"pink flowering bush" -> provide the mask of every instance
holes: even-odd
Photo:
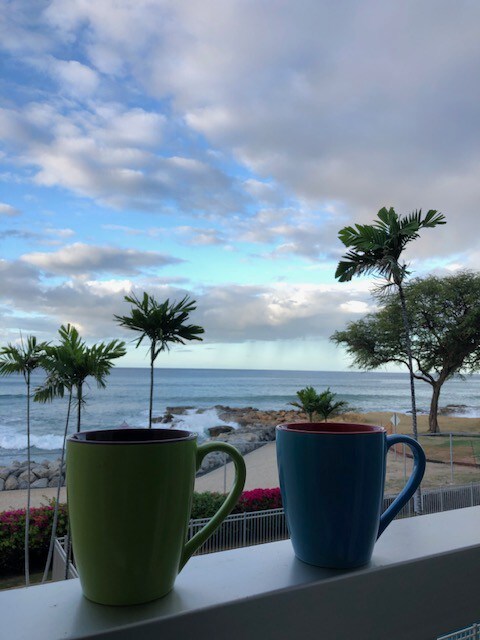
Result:
[[[272,489],[256,489],[248,491],[244,491],[241,495],[237,504],[233,511],[235,513],[258,511],[281,508],[282,504],[281,496],[279,488],[274,488]]]
[[[5,575],[11,573],[22,573],[24,566],[24,553],[25,523],[26,509],[0,512],[0,575]],[[32,568],[40,568],[46,560],[52,527],[54,504],[30,509],[30,563]],[[59,504],[58,528],[58,537],[66,534],[67,515],[66,504]]]

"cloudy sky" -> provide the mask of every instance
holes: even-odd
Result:
[[[3,0],[0,11],[0,344],[17,340],[20,332],[52,340],[61,323],[73,322],[89,342],[117,337],[132,339],[115,325],[112,315],[128,312],[123,295],[146,290],[161,299],[193,295],[199,307],[192,320],[205,327],[205,341],[177,349],[162,357],[163,366],[334,370],[348,368],[348,358],[327,340],[333,331],[373,309],[367,278],[343,285],[334,281],[334,271],[343,249],[336,234],[346,224],[371,221],[382,206],[394,206],[399,213],[437,208],[447,216],[448,225],[424,232],[405,255],[416,275],[480,268],[480,4],[472,0],[381,1],[239,0]],[[146,366],[145,351],[132,348],[121,365]]]

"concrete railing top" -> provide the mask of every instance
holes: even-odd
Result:
[[[372,562],[364,568],[354,571],[332,571],[306,565],[294,557],[290,541],[278,542],[191,558],[177,580],[175,589],[164,598],[149,604],[132,607],[107,607],[91,603],[83,597],[78,579],[0,593],[0,615],[3,638],[53,640],[57,638],[91,638],[121,640],[133,638],[137,640],[190,638],[241,639],[325,638],[365,640],[429,640],[478,620],[480,612],[477,579],[480,562],[480,507],[463,509],[393,522],[377,543]]]

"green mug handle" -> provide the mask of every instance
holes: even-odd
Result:
[[[227,453],[232,459],[234,463],[236,472],[234,483],[226,500],[208,523],[187,542],[184,547],[179,567],[179,572],[193,554],[214,532],[228,515],[234,507],[244,487],[246,476],[246,468],[244,460],[239,451],[231,445],[221,442],[211,442],[199,446],[197,452],[197,470],[199,469],[202,462],[206,455],[214,451],[221,451]]]

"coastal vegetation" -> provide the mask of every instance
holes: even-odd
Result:
[[[82,409],[85,403],[84,386],[88,378],[93,378],[99,388],[106,388],[106,378],[110,373],[114,360],[125,355],[125,343],[117,340],[106,343],[98,343],[89,347],[80,336],[78,331],[74,326],[67,324],[59,328],[60,341],[58,345],[46,345],[39,365],[46,371],[46,378],[43,384],[35,390],[34,400],[40,402],[49,402],[58,397],[63,398],[66,392],[68,396],[67,412],[62,447],[60,469],[62,469],[65,453],[65,445],[68,432],[72,402],[76,403],[77,411],[76,429],[80,432]],[[57,532],[58,508],[54,509],[49,550],[44,573],[44,580],[46,580],[53,555],[54,542]],[[62,473],[60,472],[57,490],[57,506],[62,482]]]
[[[429,433],[440,433],[438,418],[440,392],[444,383],[453,376],[478,371],[480,367],[480,274],[466,271],[441,278],[436,276],[415,279],[404,286],[404,298],[409,320],[412,355],[415,366],[413,374],[415,379],[424,381],[432,387],[432,395],[429,413]],[[353,359],[353,364],[362,369],[374,369],[390,363],[404,364],[408,366],[408,343],[405,329],[399,321],[401,311],[398,297],[390,295],[383,298],[383,308],[358,321],[350,322],[345,330],[335,332],[330,339],[338,345],[344,345]]]
[[[132,305],[130,315],[122,316],[114,316],[120,326],[127,328],[140,334],[136,341],[137,349],[145,338],[149,340],[150,378],[149,413],[149,428],[152,428],[153,409],[154,367],[156,358],[161,352],[170,350],[170,344],[184,344],[188,341],[204,339],[200,336],[205,332],[202,327],[191,324],[186,324],[190,314],[196,309],[196,301],[191,299],[186,295],[181,301],[170,303],[169,298],[160,303],[145,291],[141,299],[134,294],[124,297],[125,301]]]
[[[37,342],[36,336],[28,336],[24,342],[22,337],[20,345],[15,345],[9,344],[0,350],[0,375],[9,375],[18,374],[24,377],[27,390],[26,407],[27,451],[27,459],[28,465],[27,472],[28,478],[26,520],[26,525],[24,531],[24,559],[25,581],[27,587],[30,583],[29,552],[29,532],[31,484],[31,474],[30,461],[31,453],[30,434],[31,375],[34,370],[40,367],[48,344]]]
[[[319,393],[312,386],[308,386],[296,392],[299,401],[289,402],[290,405],[298,408],[307,415],[309,422],[312,422],[316,413],[324,422],[329,418],[337,415],[348,410],[348,402],[341,400],[336,400],[336,394],[332,392],[329,388]]]
[[[367,225],[356,224],[355,227],[348,226],[339,231],[339,238],[346,247],[350,249],[339,263],[334,276],[341,282],[348,282],[355,276],[375,274],[381,277],[384,282],[378,287],[377,291],[386,291],[393,286],[396,290],[399,298],[404,329],[407,364],[409,373],[412,410],[412,425],[414,438],[418,440],[417,418],[412,347],[410,336],[410,323],[407,311],[404,292],[404,282],[409,273],[406,263],[399,261],[407,244],[419,237],[419,230],[426,228],[432,228],[446,223],[445,216],[432,209],[423,218],[421,210],[415,211],[408,215],[398,215],[393,208],[388,209],[384,207],[377,213],[377,219],[373,224]]]

